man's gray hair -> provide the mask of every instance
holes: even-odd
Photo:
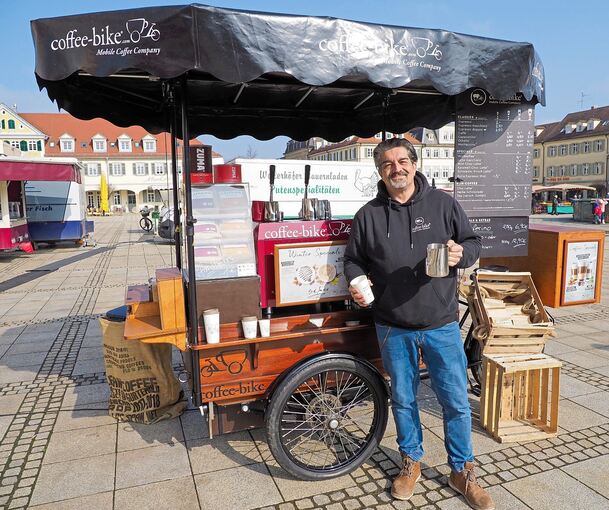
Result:
[[[418,159],[415,149],[411,142],[403,138],[390,138],[378,144],[373,152],[373,156],[375,167],[380,170],[381,159],[383,154],[387,151],[395,148],[402,147],[406,150],[410,159],[413,163],[417,163]]]

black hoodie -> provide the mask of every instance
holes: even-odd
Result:
[[[481,245],[480,237],[474,234],[465,213],[457,201],[444,191],[432,189],[422,173],[416,171],[415,180],[416,191],[408,202],[401,204],[391,199],[383,182],[379,180],[377,197],[366,204],[355,215],[351,234],[345,254],[345,272],[348,282],[360,275],[367,274],[372,282],[375,299],[372,308],[376,322],[408,329],[434,329],[456,320],[458,316],[458,305],[456,293],[456,268],[464,268],[473,265],[479,256]],[[450,239],[463,246],[463,257],[456,267],[451,268],[448,277],[432,278],[426,275],[425,268],[426,248],[429,243],[445,243]]]

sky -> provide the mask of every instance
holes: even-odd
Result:
[[[272,0],[250,1],[211,0],[206,4],[220,7],[307,15],[336,17],[382,24],[440,29],[486,37],[533,43],[544,65],[546,81],[546,107],[536,106],[536,124],[561,120],[567,113],[596,106],[609,106],[609,38],[606,33],[609,16],[609,3],[605,0],[583,0],[567,3],[545,0],[476,1],[468,0],[377,0],[373,1],[339,0],[276,1]],[[12,107],[16,103],[18,112],[52,112],[57,110],[44,91],[39,92],[34,76],[34,51],[29,23],[33,19],[101,11],[174,4],[183,5],[188,1],[156,0],[4,0],[0,21],[0,33],[2,37],[2,71],[0,75],[0,101]],[[263,143],[247,136],[226,141],[204,136],[200,138],[223,155],[226,160],[248,154],[261,158],[280,158],[284,152],[287,138],[282,136]]]

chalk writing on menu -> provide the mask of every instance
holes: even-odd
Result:
[[[474,232],[482,237],[482,249],[481,256],[485,257],[526,256],[527,252],[529,232],[529,217],[479,217],[475,218],[469,218],[470,224]]]
[[[482,89],[476,89],[458,97],[456,127],[455,196],[469,216],[528,216],[531,205],[532,161],[532,149],[534,138],[534,110],[533,105],[526,103],[520,94],[506,100],[497,100]]]

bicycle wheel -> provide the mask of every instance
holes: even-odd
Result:
[[[268,444],[273,455],[282,468],[297,478],[307,480],[321,480],[344,475],[356,469],[371,455],[380,442],[387,423],[388,407],[386,388],[377,372],[355,358],[331,358],[321,360],[295,372],[283,382],[273,396],[266,414],[266,428]]]
[[[142,217],[144,218],[141,218],[139,223],[141,228],[147,232],[151,231],[153,227],[153,225],[152,221],[148,218],[146,217]]]
[[[480,343],[477,339],[473,337],[473,330],[471,327],[467,335],[464,345],[466,346],[466,356],[470,371],[474,379],[478,385],[481,385],[482,373],[482,352]]]

